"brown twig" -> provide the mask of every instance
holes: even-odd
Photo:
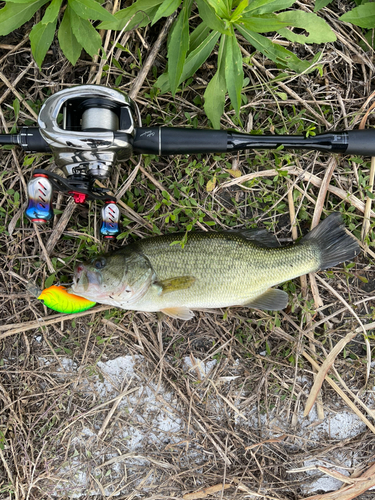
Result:
[[[166,21],[163,27],[160,32],[158,37],[147,58],[142,68],[142,69],[133,83],[132,88],[129,94],[130,98],[135,100],[140,90],[147,75],[151,68],[163,42],[168,33],[177,14],[175,11]]]
[[[70,220],[73,213],[76,207],[76,203],[74,201],[72,197],[68,202],[64,211],[52,232],[52,233],[45,246],[47,255],[51,255],[55,247]]]

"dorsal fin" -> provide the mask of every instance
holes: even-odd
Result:
[[[249,229],[247,230],[240,230],[240,234],[247,239],[257,244],[257,245],[269,248],[273,248],[280,247],[280,244],[275,235],[271,233],[264,229]]]
[[[226,231],[232,234],[237,234],[251,241],[257,245],[264,248],[272,248],[281,247],[276,237],[271,233],[264,229],[256,229],[232,230]]]

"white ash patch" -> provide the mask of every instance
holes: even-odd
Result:
[[[333,412],[325,411],[325,417],[323,421],[318,420],[315,405],[307,417],[303,418],[303,411],[298,411],[297,418],[298,425],[292,427],[292,431],[295,439],[287,444],[287,448],[294,452],[299,451],[308,444],[310,448],[326,446],[331,441],[340,441],[357,436],[366,430],[366,426],[358,416],[347,411]],[[259,415],[255,407],[246,414],[248,421],[236,418],[236,430],[248,426],[259,433],[259,441],[279,438],[282,434],[291,432],[291,426],[283,414],[278,414],[274,410],[265,415]],[[321,491],[325,492],[334,491],[343,486],[343,482],[330,476],[326,475],[317,469],[304,471],[305,479],[301,487],[302,493],[311,495]],[[354,468],[359,465],[354,452],[345,453],[336,449],[329,454],[329,466],[327,461],[316,458],[304,461],[304,467],[324,465],[345,475],[350,475],[346,468]]]
[[[188,422],[189,417],[172,390],[164,386],[160,379],[158,371],[145,370],[145,358],[139,355],[121,357],[82,368],[75,362],[67,358],[40,359],[40,364],[51,375],[67,380],[72,379],[71,390],[87,400],[87,407],[81,409],[82,418],[78,415],[75,422],[68,422],[62,445],[66,460],[55,464],[54,476],[57,480],[46,488],[51,496],[60,497],[64,494],[72,498],[82,498],[90,495],[115,496],[128,493],[139,485],[144,492],[166,480],[169,474],[177,474],[178,470],[192,468],[196,470],[210,458],[195,435],[194,429]],[[282,433],[291,433],[296,437],[284,443],[285,449],[295,452],[321,446],[331,440],[335,442],[356,436],[365,430],[365,426],[357,416],[348,411],[326,412],[325,421],[318,421],[315,407],[305,419],[301,407],[290,413],[288,421],[285,409],[259,413],[257,402],[236,380],[240,375],[236,366],[219,365],[216,360],[201,361],[191,357],[185,357],[182,361],[183,368],[192,385],[197,404],[201,406],[206,416],[220,425],[231,422],[236,432],[245,432],[255,437],[255,442],[279,437]],[[336,490],[343,483],[317,470],[303,472],[304,478],[303,493]],[[336,451],[328,458],[342,474],[342,467],[355,467],[355,458]],[[304,467],[326,463],[320,456],[305,461]],[[103,431],[103,424],[120,393],[121,399]],[[300,379],[300,385],[305,386],[311,381]]]
[[[315,470],[309,470],[305,471],[305,475],[312,477],[303,485],[302,489],[305,494],[312,494],[317,491],[322,491],[327,492],[339,489],[343,484],[343,482],[337,479],[323,473],[317,469]],[[336,461],[341,463],[341,467],[337,466],[325,460],[313,459],[304,461],[304,467],[314,467],[323,466],[331,470],[336,471],[346,476],[350,475],[347,469],[353,466],[352,462],[344,453],[336,452]]]
[[[65,373],[70,375],[73,372],[77,372],[78,366],[76,362],[69,358],[58,358],[58,362],[55,358],[44,358],[40,357],[38,360],[39,366],[43,368],[53,367],[53,370],[47,370],[51,373]]]
[[[147,489],[147,485],[159,479],[156,473],[148,477],[147,473],[154,468],[169,471],[175,467],[163,457],[163,451],[168,447],[186,448],[187,454],[180,460],[186,464],[203,462],[207,459],[200,451],[199,444],[193,442],[182,418],[179,404],[173,393],[158,383],[158,374],[150,381],[143,375],[145,359],[141,356],[123,356],[107,362],[98,362],[96,366],[87,368],[80,373],[76,363],[67,358],[59,358],[59,363],[54,359],[40,359],[39,364],[50,373],[60,377],[73,377],[72,386],[80,395],[84,394],[89,405],[95,407],[113,399],[123,392],[121,400],[103,432],[103,423],[115,402],[105,405],[88,417],[79,419],[67,429],[63,446],[69,445],[66,450],[67,460],[63,463],[57,464],[55,474],[56,480],[54,485],[49,485],[48,492],[53,496],[60,497],[64,494],[72,498],[84,497],[89,491],[91,495],[116,495],[128,491],[126,483],[131,484],[131,490],[142,481],[142,487]],[[126,471],[127,480],[121,486],[120,480]],[[184,433],[186,439],[185,443],[179,444]]]
[[[341,440],[356,436],[363,432],[366,428],[366,426],[358,416],[349,412],[341,411],[341,412],[328,414],[322,423],[315,427],[313,434],[312,432],[313,439],[322,439],[322,434],[329,439],[334,439]]]

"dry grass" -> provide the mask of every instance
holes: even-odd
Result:
[[[2,196],[0,200],[0,318],[0,498],[23,499],[71,498],[73,491],[83,498],[161,499],[176,498],[254,498],[294,500],[308,497],[309,468],[324,476],[327,467],[357,478],[374,462],[374,378],[369,364],[374,346],[374,214],[366,197],[372,184],[370,158],[337,157],[329,179],[324,179],[330,157],[323,154],[251,151],[233,156],[186,157],[135,159],[116,168],[109,183],[113,193],[121,192],[126,225],[124,239],[110,244],[99,241],[97,227],[98,205],[76,206],[60,195],[55,204],[60,211],[52,224],[36,231],[22,215],[31,170],[50,165],[48,156],[36,155],[31,166],[24,163],[25,154],[16,149],[0,151]],[[339,266],[319,276],[312,291],[305,281],[284,285],[291,298],[287,311],[273,314],[250,310],[202,311],[187,323],[147,314],[115,310],[101,307],[73,317],[52,314],[27,292],[25,281],[40,284],[54,271],[58,282],[69,281],[76,260],[151,234],[183,230],[192,221],[196,228],[208,229],[207,221],[214,221],[217,229],[262,224],[284,241],[292,241],[292,225],[299,236],[307,232],[314,217],[341,210],[348,227],[361,240],[364,251],[353,266]],[[165,66],[165,38],[156,51],[161,24],[132,33],[125,42],[130,52],[113,51],[124,72],[113,66],[102,76],[103,60],[94,62],[83,56],[73,69],[54,45],[40,72],[32,61],[25,28],[0,41],[0,129],[7,131],[14,125],[13,99],[22,101],[18,125],[34,121],[38,108],[48,95],[68,86],[91,82],[109,85],[122,73],[121,90],[135,93],[144,120],[149,115],[150,123],[180,126],[207,125],[199,99],[214,68],[210,59],[182,94],[152,97],[153,72],[141,73],[139,53],[159,75]],[[334,7],[324,15],[338,35],[338,41],[323,48],[323,77],[316,72],[274,83],[277,70],[257,54],[245,69],[249,82],[244,92],[248,101],[241,110],[245,130],[298,133],[314,124],[318,130],[356,128],[372,103],[373,53],[361,50],[359,33],[351,27],[337,22]],[[319,422],[314,411],[304,420],[303,413],[314,379],[314,369],[319,370],[314,398],[322,386]],[[228,106],[221,127],[235,127],[235,117]],[[338,428],[341,416],[354,416],[352,428]],[[307,57],[309,48],[295,47],[301,57]],[[359,500],[372,499],[371,493],[360,493]],[[167,217],[179,208],[178,221]],[[216,187],[205,188],[216,175]],[[375,124],[370,113],[366,125]],[[243,43],[244,55],[252,49]]]

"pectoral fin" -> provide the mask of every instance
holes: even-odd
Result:
[[[194,314],[191,310],[184,306],[179,307],[169,308],[168,308],[160,310],[163,312],[163,313],[173,318],[177,319],[188,320],[193,318]]]
[[[287,306],[289,297],[287,293],[281,290],[277,289],[270,289],[266,291],[266,292],[252,300],[243,304],[244,306],[257,309],[275,311],[284,309]]]
[[[182,276],[176,277],[171,278],[161,281],[157,281],[152,285],[158,287],[158,294],[161,295],[179,290],[188,289],[193,285],[196,280],[196,278],[192,276]]]

